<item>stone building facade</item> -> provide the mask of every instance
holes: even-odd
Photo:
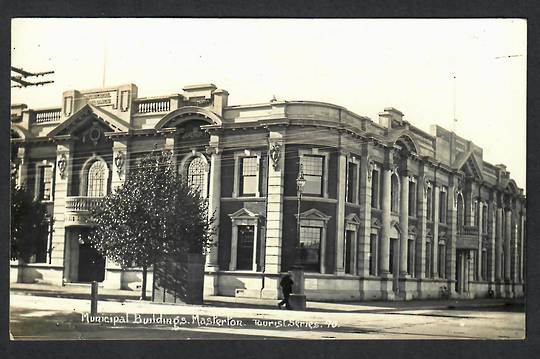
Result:
[[[357,300],[435,298],[444,295],[444,286],[452,297],[518,297],[524,293],[525,230],[526,220],[525,197],[504,167],[484,162],[481,147],[436,125],[427,133],[412,125],[395,108],[385,108],[376,122],[334,104],[307,101],[272,101],[260,104],[228,106],[228,93],[211,84],[184,87],[181,94],[140,99],[134,84],[115,87],[63,93],[60,107],[33,110],[24,105],[11,106],[12,163],[19,182],[34,190],[36,199],[46,202],[55,227],[47,238],[39,239],[38,251],[29,264],[12,263],[12,281],[53,283],[59,285],[97,280],[109,288],[136,289],[142,277],[139,268],[123,268],[99,256],[84,240],[92,224],[88,211],[123,182],[136,158],[156,147],[172,150],[179,172],[200,189],[217,219],[216,245],[207,256],[204,293],[239,297],[278,298],[279,276],[296,264],[305,267],[305,289],[308,300]],[[306,181],[299,209],[296,180],[301,170]]]

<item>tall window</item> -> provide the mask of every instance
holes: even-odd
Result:
[[[373,170],[371,175],[372,177],[371,199],[371,206],[374,208],[379,208],[379,171],[377,170]]]
[[[39,166],[38,169],[39,173],[38,174],[39,178],[38,199],[46,201],[51,199],[52,187],[52,183],[53,167],[50,165],[45,165],[43,166]]]
[[[370,242],[369,263],[369,274],[372,275],[376,275],[377,273],[377,234],[372,233],[370,236]]]
[[[396,175],[392,175],[391,182],[391,211],[397,213],[399,212],[399,183]]]
[[[446,223],[447,213],[447,195],[446,191],[440,191],[439,202],[439,222],[444,223]]]
[[[354,162],[349,162],[348,165],[347,188],[347,192],[346,199],[347,197],[347,202],[351,203],[355,203],[356,201],[357,178],[357,166]]]
[[[415,216],[416,214],[416,197],[417,199],[416,192],[416,182],[412,181],[409,181],[409,191],[408,208],[408,212],[409,216]]]
[[[475,200],[473,203],[472,213],[473,217],[473,219],[471,225],[477,226],[479,225],[478,220],[479,220],[478,213],[478,202]]]
[[[432,277],[432,259],[431,242],[427,241],[426,240],[426,244],[425,252],[426,250],[425,257],[425,275],[428,279]]]
[[[487,251],[484,247],[482,250],[482,251],[481,261],[482,271],[481,275],[483,280],[487,280],[487,271],[488,267],[487,262]]]
[[[427,212],[427,220],[433,220],[433,202],[432,200],[433,192],[431,187],[428,187],[427,190],[427,202],[426,206]]]
[[[323,195],[324,157],[316,155],[303,155],[301,158],[302,168],[304,176],[306,183],[304,187],[304,192],[305,194],[321,196]]]
[[[254,230],[255,226],[251,225],[238,225],[238,239],[237,264],[236,269],[241,270],[252,270],[253,260],[254,236]]]
[[[354,273],[353,262],[354,239],[355,234],[357,233],[354,231],[348,230],[346,231],[345,242],[345,253],[344,257],[345,263],[345,273],[350,274]]]
[[[408,251],[407,256],[408,254],[407,267],[407,272],[413,276],[414,278],[414,272],[415,246],[415,240],[413,239],[409,239],[408,242]]]
[[[446,248],[444,243],[440,243],[438,247],[438,270],[439,276],[440,278],[444,278],[446,277],[445,272],[445,268],[446,268],[445,264],[446,252],[445,248]]]
[[[306,271],[315,272],[320,272],[320,246],[322,234],[322,228],[318,227],[301,226],[300,235],[300,241],[299,254],[300,264],[304,267]]]
[[[88,181],[87,196],[92,197],[101,197],[106,195],[107,179],[107,168],[106,164],[102,161],[97,160],[90,167],[88,171]]]
[[[482,205],[482,224],[483,232],[486,233],[487,233],[488,228],[487,227],[488,222],[487,219],[488,215],[487,211],[487,207],[486,205]]]
[[[253,156],[254,157],[245,157],[241,158],[240,181],[240,196],[255,196],[258,192],[259,187],[258,180],[258,161],[257,157]]]
[[[189,164],[187,173],[188,181],[189,185],[201,193],[201,196],[204,192],[204,188],[206,184],[205,182],[206,168],[206,162],[203,158],[199,157],[195,157]]]

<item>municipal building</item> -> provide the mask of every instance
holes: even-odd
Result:
[[[32,109],[23,104],[11,106],[11,163],[19,184],[29,187],[37,200],[44,202],[53,221],[49,235],[36,239],[38,250],[29,263],[11,262],[11,282],[70,285],[98,280],[103,287],[137,290],[141,283],[141,268],[124,268],[100,256],[86,241],[92,222],[89,211],[123,182],[138,158],[156,147],[171,150],[178,170],[206,198],[217,219],[216,245],[206,257],[204,289],[206,294],[255,298],[278,298],[280,275],[299,264],[305,269],[305,290],[308,300],[404,300],[441,297],[444,290],[454,298],[519,297],[524,295],[526,204],[523,192],[510,177],[505,165],[484,162],[482,148],[437,125],[428,133],[414,126],[398,109],[385,107],[376,120],[354,113],[339,105],[309,101],[272,101],[258,104],[228,105],[228,92],[211,84],[185,86],[179,94],[139,98],[137,86],[131,84],[108,88],[65,91],[56,107]],[[304,186],[298,186],[298,178],[303,178]]]

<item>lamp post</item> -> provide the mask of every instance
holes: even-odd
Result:
[[[296,180],[297,190],[297,197],[298,201],[297,206],[297,236],[296,257],[296,261],[295,265],[298,266],[300,265],[300,260],[299,256],[300,252],[300,232],[301,228],[300,223],[300,219],[301,203],[302,195],[306,181],[303,174],[303,168],[302,164],[300,164],[298,176]]]

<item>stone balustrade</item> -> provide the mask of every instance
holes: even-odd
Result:
[[[34,113],[34,122],[39,124],[43,123],[56,122],[60,121],[61,115],[61,108],[54,108],[50,109],[36,110]]]
[[[161,98],[147,99],[137,100],[135,108],[137,113],[141,113],[142,114],[147,113],[166,112],[170,111],[171,106],[170,102],[170,98]]]
[[[91,210],[97,207],[100,203],[102,199],[101,197],[92,197],[76,196],[74,197],[67,197],[66,202],[66,211],[65,222],[66,226],[91,226],[93,223],[91,217]]]

